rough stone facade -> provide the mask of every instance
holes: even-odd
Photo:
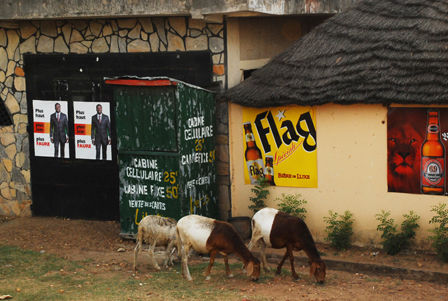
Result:
[[[36,54],[67,53],[86,54],[147,52],[197,51],[210,50],[213,60],[213,81],[221,81],[225,86],[225,49],[224,34],[225,26],[223,21],[211,23],[203,20],[195,20],[185,17],[159,18],[97,19],[48,21],[0,21],[0,96],[13,119],[13,125],[0,127],[0,215],[15,216],[28,216],[32,214],[30,207],[32,201],[30,175],[30,163],[26,91],[23,55],[27,53]],[[227,219],[230,211],[229,192],[229,168],[227,103],[220,103],[217,110],[218,132],[218,175],[220,186],[220,200],[221,218]]]

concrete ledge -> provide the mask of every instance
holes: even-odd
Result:
[[[359,273],[366,274],[370,276],[372,275],[390,277],[398,277],[403,279],[447,283],[448,281],[448,273],[435,272],[431,271],[420,270],[401,268],[392,267],[373,264],[361,263],[356,263],[332,260],[326,260],[324,259],[329,269],[343,271]]]
[[[282,0],[278,1],[262,0],[257,1],[241,0],[232,1],[218,0],[213,1],[205,0],[155,0],[151,1],[141,0],[126,1],[120,0],[59,0],[55,1],[41,0],[5,0],[0,11],[0,20],[15,20],[85,18],[99,18],[136,17],[149,16],[153,17],[160,16],[190,16],[194,19],[203,19],[208,22],[215,23],[222,23],[222,14],[238,16],[280,15],[315,14],[331,14],[338,13],[348,8],[355,0],[338,0],[328,1],[318,0],[311,2],[302,0],[298,1],[290,1]]]
[[[370,276],[398,277],[402,279],[424,281],[448,284],[448,273],[437,272],[425,270],[420,270],[387,266],[367,263],[359,263],[329,259],[322,257],[326,264],[328,269],[362,274]],[[296,267],[301,265],[308,266],[308,258],[301,256],[294,256],[294,262]],[[272,259],[280,261],[282,257],[280,255],[267,252],[267,260],[272,263]],[[289,260],[286,261],[282,268],[289,268]],[[260,259],[260,254],[256,252],[252,253]]]

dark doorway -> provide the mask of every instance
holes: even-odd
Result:
[[[32,197],[33,201],[32,210],[34,215],[107,220],[119,220],[119,208],[118,173],[114,110],[113,87],[104,83],[104,77],[126,76],[133,75],[141,77],[166,76],[206,88],[212,85],[212,60],[209,52],[125,54],[75,55],[24,55],[24,60],[27,88],[27,98],[29,125]],[[77,159],[75,155],[76,143],[75,139],[74,102],[110,103],[112,161]],[[65,101],[67,105],[69,136],[69,154],[64,158],[46,157],[35,155],[34,119],[33,100],[48,101]]]

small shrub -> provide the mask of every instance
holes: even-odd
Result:
[[[307,212],[305,208],[302,207],[303,204],[307,204],[307,200],[301,199],[300,200],[301,194],[289,195],[282,194],[282,198],[276,198],[275,201],[281,201],[278,205],[279,210],[293,216],[301,218],[304,221],[306,217],[305,213]]]
[[[270,185],[265,178],[259,178],[257,181],[258,184],[253,188],[251,190],[255,195],[255,197],[249,197],[250,201],[254,204],[249,206],[247,207],[254,212],[254,214],[260,210],[261,209],[266,207],[265,201],[269,192],[267,188],[267,187],[271,186]]]
[[[331,242],[330,245],[335,248],[339,250],[344,250],[348,248],[351,244],[350,240],[353,233],[353,228],[352,226],[354,221],[352,218],[353,214],[349,210],[345,211],[344,215],[340,215],[334,211],[334,214],[331,210],[329,211],[330,217],[324,217],[324,221],[330,225],[325,228],[328,236],[324,239]]]
[[[435,250],[439,258],[444,262],[448,262],[448,209],[446,209],[446,204],[440,204],[436,206],[432,206],[432,211],[438,214],[432,218],[429,223],[440,224],[433,229],[427,230],[431,232],[435,235],[433,236],[429,236],[429,240],[432,241],[432,246]]]
[[[401,225],[402,233],[397,233],[397,225],[394,224],[394,219],[388,217],[392,213],[382,210],[382,214],[375,214],[377,220],[381,222],[377,227],[377,231],[381,231],[384,233],[380,236],[383,240],[381,244],[382,244],[383,248],[387,254],[392,255],[396,255],[402,250],[408,248],[410,245],[410,240],[414,238],[415,234],[414,229],[418,228],[417,220],[420,219],[420,216],[415,215],[413,211],[410,211],[410,214],[404,214],[405,219]]]

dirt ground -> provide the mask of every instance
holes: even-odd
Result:
[[[112,221],[92,221],[34,217],[32,218],[0,218],[0,244],[12,245],[25,249],[56,254],[71,260],[93,259],[98,273],[123,273],[130,277],[140,277],[132,272],[134,241],[119,238],[120,223]],[[259,283],[248,280],[245,282],[229,279],[229,286],[240,289],[241,300],[256,300],[255,296],[262,296],[269,300],[414,300],[448,300],[448,284],[441,281],[434,282],[414,280],[404,276],[377,274],[363,270],[349,272],[329,269],[327,273],[327,282],[323,285],[315,284],[312,277],[306,276],[294,281],[289,272],[276,276],[268,283]],[[379,250],[363,249],[354,247],[345,251],[337,251],[324,244],[317,244],[324,260],[371,264],[431,272],[448,273],[448,264],[441,263],[433,254],[414,252],[392,256],[385,254]],[[148,265],[148,257],[142,253],[139,258],[139,275],[155,273]],[[283,251],[269,249],[269,259],[272,275]],[[303,275],[307,275],[308,269],[303,251],[295,254],[305,260],[296,262],[296,270]],[[191,258],[190,263],[201,262],[201,258]],[[284,268],[289,271],[289,261],[286,261]],[[223,273],[223,271],[214,271],[214,273]],[[233,271],[238,274],[243,271]]]

